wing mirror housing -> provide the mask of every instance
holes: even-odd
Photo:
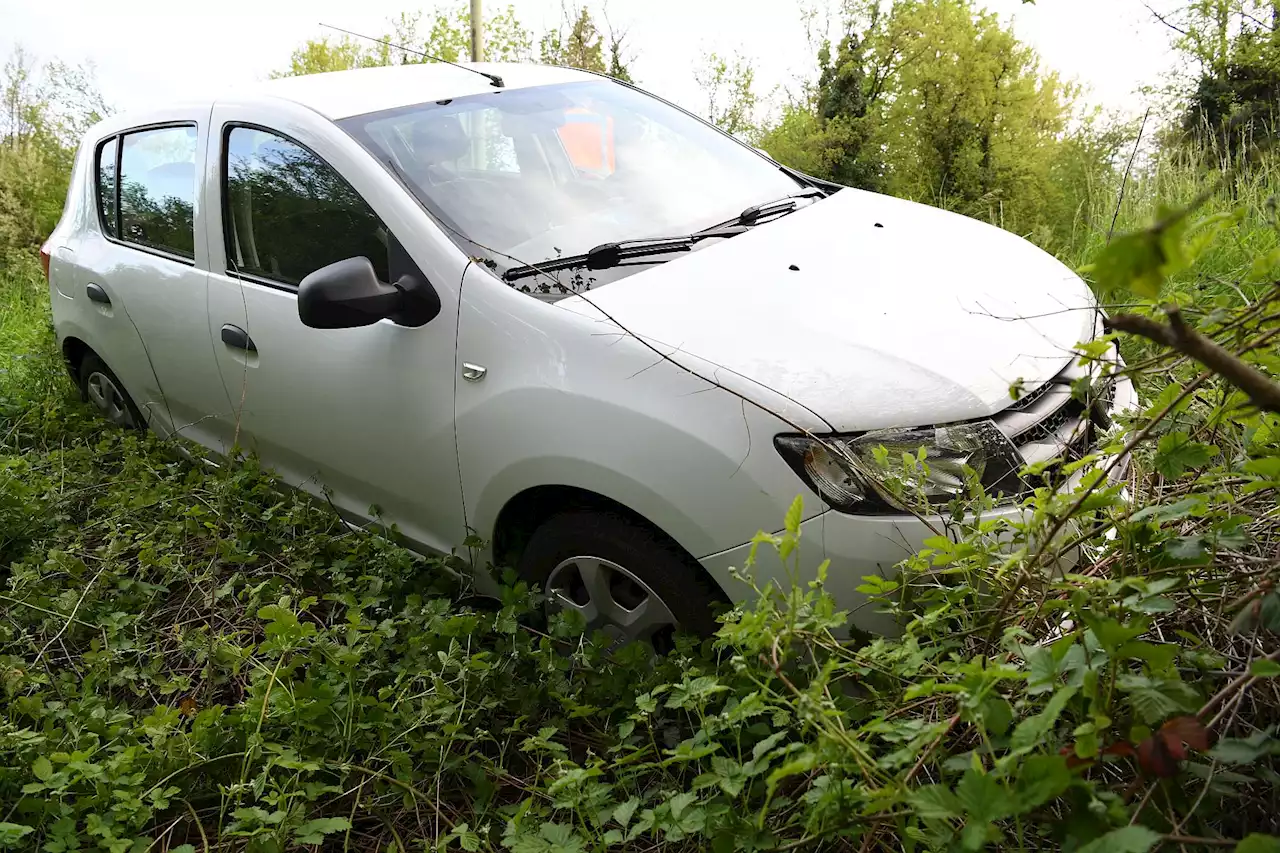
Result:
[[[308,327],[323,329],[351,328],[371,325],[383,319],[389,319],[401,326],[416,327],[424,325],[437,316],[442,308],[439,296],[432,285],[418,275],[404,274],[392,285],[379,281],[371,262],[366,257],[353,257],[333,263],[309,274],[300,282],[297,302],[300,319]]]

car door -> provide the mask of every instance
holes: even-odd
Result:
[[[220,450],[223,443],[216,416],[227,411],[228,403],[209,341],[206,309],[207,255],[203,229],[196,228],[196,212],[202,208],[199,189],[205,142],[200,122],[207,122],[209,107],[173,116],[171,121],[124,131],[101,142],[94,151],[97,186],[98,229],[90,229],[74,248],[77,300],[83,296],[96,312],[90,337],[109,343],[100,354],[106,362],[121,361],[121,376],[131,395],[160,433],[174,433]],[[111,341],[127,342],[134,333],[140,339],[145,370],[133,358],[117,359]]]
[[[330,122],[282,103],[271,107],[229,103],[215,106],[216,150],[210,152],[210,173],[217,173],[217,228],[209,231],[219,262],[210,278],[209,321],[222,378],[236,415],[231,426],[239,442],[292,485],[328,497],[345,516],[362,521],[377,516],[420,548],[444,552],[462,544],[465,527],[453,421],[457,301],[456,290],[464,261],[455,260],[453,269],[422,236],[433,224],[381,167]],[[361,328],[320,330],[303,326],[297,309],[297,285],[304,276],[335,261],[367,256],[384,283],[409,272],[433,283],[444,308],[428,325],[411,329],[386,320]]]

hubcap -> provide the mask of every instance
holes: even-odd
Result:
[[[547,583],[549,605],[555,609],[575,611],[581,615],[589,632],[600,631],[614,639],[613,647],[634,641],[648,641],[661,651],[668,645],[678,622],[665,602],[636,575],[614,562],[599,557],[579,556],[562,561],[552,572]]]
[[[109,422],[124,427],[134,426],[132,416],[121,392],[112,379],[103,373],[95,371],[87,378],[86,389],[89,400]]]

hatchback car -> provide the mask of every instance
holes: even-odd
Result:
[[[188,439],[220,453],[249,448],[291,486],[327,495],[348,520],[393,523],[409,545],[425,553],[458,552],[471,531],[492,543],[474,562],[507,564],[616,639],[658,639],[676,626],[707,631],[715,604],[742,594],[729,569],[742,565],[756,531],[776,529],[798,493],[804,496],[802,567],[832,560],[828,587],[863,629],[887,628],[855,590],[864,575],[888,572],[928,536],[928,525],[892,498],[875,447],[929,454],[928,496],[944,502],[962,488],[966,466],[1009,499],[996,513],[1016,514],[1020,467],[1086,444],[1109,410],[1132,403],[1132,389],[1121,380],[1091,407],[1072,398],[1073,345],[1098,333],[1095,303],[1079,277],[1030,243],[987,224],[913,203],[820,182],[789,169],[685,111],[629,85],[582,71],[526,65],[426,65],[348,71],[278,80],[221,97],[114,116],[91,129],[80,150],[63,218],[45,246],[57,339],[83,392],[111,421]],[[786,582],[780,563],[759,564],[759,580]]]

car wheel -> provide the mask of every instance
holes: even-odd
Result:
[[[83,358],[79,373],[81,393],[84,399],[96,408],[105,419],[118,426],[129,429],[141,429],[145,423],[140,412],[127,393],[118,379],[96,354],[88,353]]]
[[[518,574],[546,590],[548,610],[573,610],[581,615],[589,632],[601,631],[614,639],[615,646],[634,641],[648,642],[661,652],[670,650],[676,629],[706,636],[716,631],[715,613],[727,602],[695,562],[654,530],[619,515],[607,512],[580,510],[557,515],[536,529],[518,562]]]

